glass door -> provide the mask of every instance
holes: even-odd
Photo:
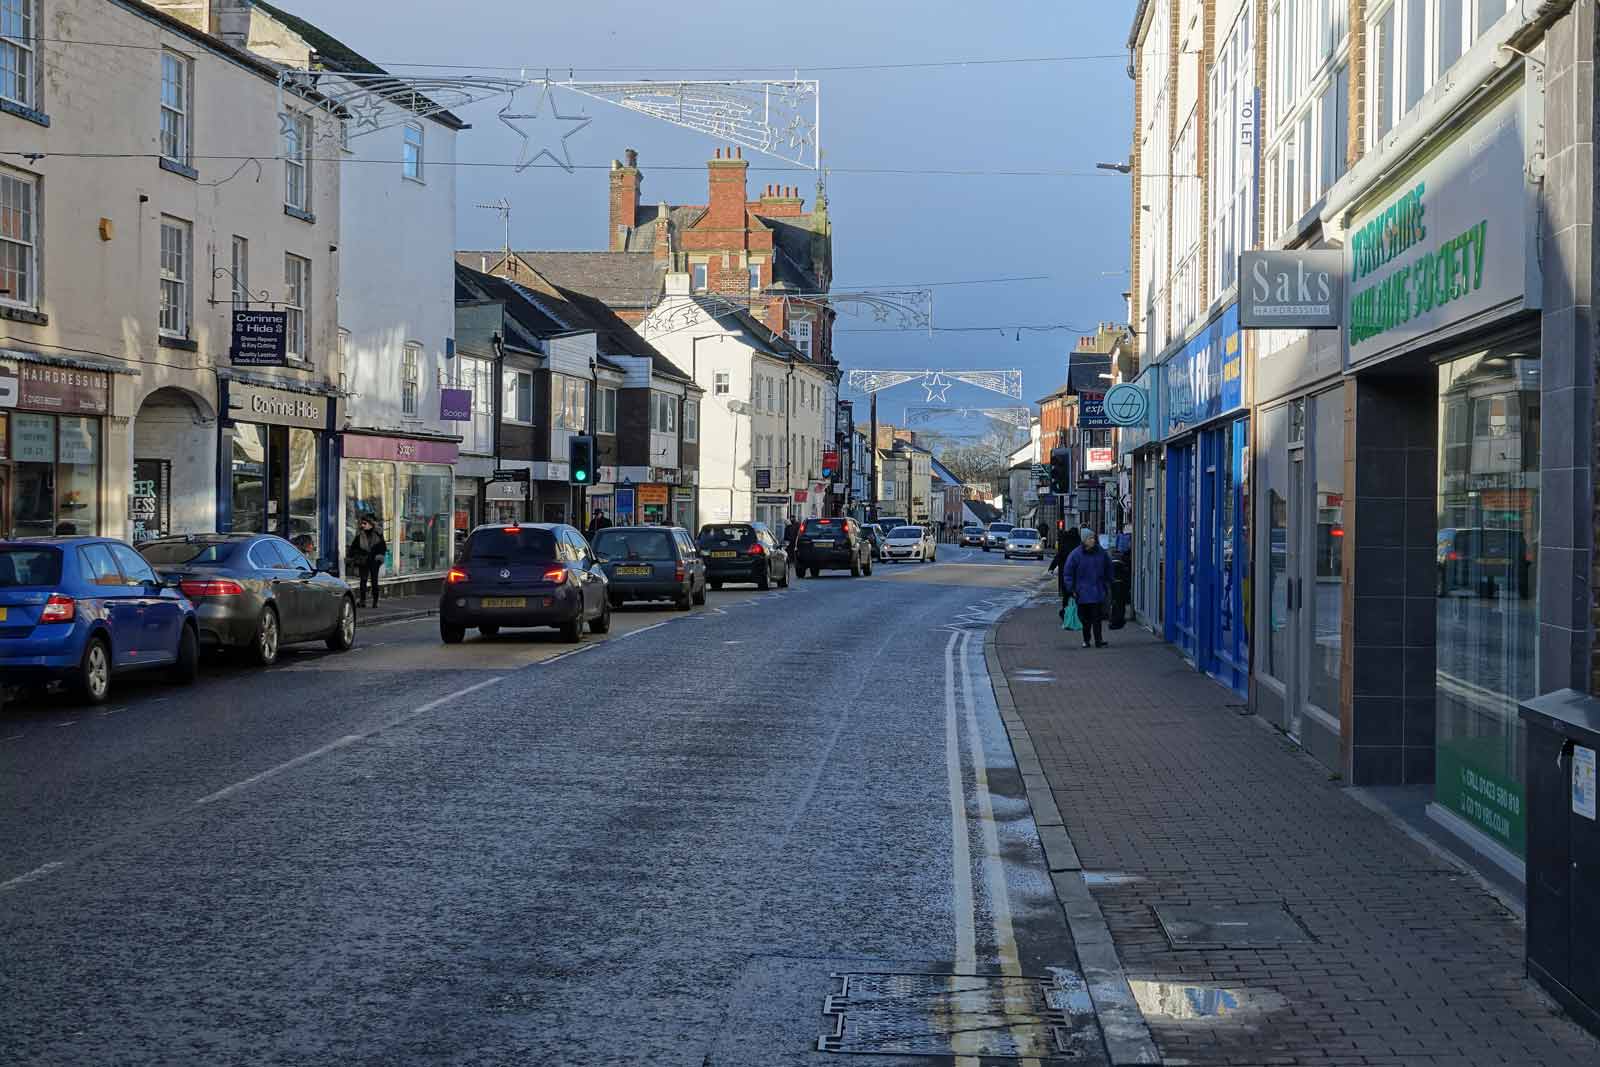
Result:
[[[1290,479],[1285,536],[1284,581],[1287,597],[1285,641],[1290,647],[1291,681],[1287,695],[1284,727],[1290,737],[1298,741],[1301,735],[1301,708],[1305,691],[1303,671],[1298,669],[1303,662],[1299,637],[1303,630],[1303,592],[1304,586],[1299,548],[1300,534],[1304,529],[1303,506],[1306,490],[1304,452],[1302,448],[1292,452],[1289,459]]]
[[[1183,444],[1169,447],[1167,468],[1168,526],[1166,639],[1179,647],[1186,657],[1194,658],[1196,648],[1195,567],[1196,500],[1195,442],[1191,439]]]
[[[1305,488],[1301,450],[1291,435],[1291,406],[1283,405],[1263,412],[1259,439],[1262,483],[1258,558],[1264,561],[1258,595],[1259,655],[1256,669],[1263,688],[1280,701],[1281,727],[1297,735],[1299,722],[1290,710],[1299,708],[1300,680],[1298,670],[1299,649],[1294,579],[1299,570],[1298,504]]]

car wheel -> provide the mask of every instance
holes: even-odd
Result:
[[[595,634],[607,634],[611,627],[611,608],[608,600],[603,604],[601,613],[598,617],[590,622],[590,631]]]
[[[721,591],[722,587],[722,581],[712,581],[710,584],[710,588],[715,591]]]
[[[789,582],[788,569],[786,565],[778,580],[778,586],[785,589],[789,587]]]
[[[563,624],[560,629],[562,640],[568,643],[576,643],[581,642],[583,634],[583,620],[581,612],[568,622]]]
[[[263,610],[251,648],[252,655],[257,665],[264,667],[273,665],[279,657],[281,635],[277,611],[270,605]]]
[[[756,585],[758,590],[765,591],[771,589],[771,580],[768,568],[763,567],[761,573],[757,576]]]
[[[862,574],[862,566],[859,557],[853,555],[850,562],[849,572],[851,577],[860,577]]]
[[[688,593],[680,593],[674,600],[674,606],[677,611],[687,611],[691,610],[693,603],[692,596]]]
[[[693,595],[692,600],[695,605],[704,605],[706,602],[706,586],[702,584],[699,590]]]
[[[449,624],[441,620],[439,627],[441,639],[445,644],[459,644],[465,639],[465,626]]]
[[[873,572],[873,563],[870,556],[864,567],[864,574],[867,576],[871,576]]]
[[[193,684],[199,673],[199,654],[198,639],[194,628],[186,623],[182,628],[176,659],[170,670],[170,679],[174,684],[185,685]]]
[[[346,597],[341,601],[340,614],[334,631],[326,640],[327,647],[331,650],[339,652],[347,651],[353,646],[356,629],[356,616],[354,606],[350,598]]]
[[[624,601],[623,597],[617,594],[609,594],[608,599],[609,603],[613,609],[622,608]]]
[[[497,636],[501,628],[497,625],[486,625],[478,627],[479,632],[483,637],[490,638]]]
[[[102,637],[94,637],[89,641],[72,682],[72,689],[80,702],[93,705],[104,703],[108,696],[111,673],[111,659],[109,647]]]

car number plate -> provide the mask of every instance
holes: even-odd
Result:
[[[620,575],[631,576],[646,576],[651,574],[651,568],[647,566],[620,566],[616,568],[616,573]]]
[[[521,608],[526,607],[527,602],[525,597],[516,597],[512,598],[483,598],[480,605],[485,608]]]
[[[712,558],[734,558],[737,556],[737,552],[733,551],[713,551],[708,554]]]
[[[818,539],[812,541],[813,547],[831,547],[834,543],[832,539]]]

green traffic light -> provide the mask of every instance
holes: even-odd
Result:
[[[587,472],[580,470],[575,473],[575,480],[580,482],[587,481]]]

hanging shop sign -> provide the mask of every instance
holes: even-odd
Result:
[[[229,356],[233,365],[255,367],[283,367],[287,365],[287,312],[266,310],[237,310],[232,313],[232,329]]]
[[[758,490],[762,490],[770,488],[771,482],[771,470],[766,468],[756,469],[755,476],[755,486]]]
[[[1082,428],[1091,429],[1110,428],[1114,425],[1108,418],[1104,407],[1105,393],[1101,391],[1079,391],[1078,396],[1078,425]]]
[[[1242,252],[1240,256],[1239,276],[1240,280],[1239,315],[1241,329],[1335,329],[1342,325],[1343,297],[1343,251],[1338,249],[1295,249],[1291,250]]]
[[[326,428],[328,397],[250,384],[231,380],[228,384],[229,417],[240,422],[265,423],[319,429]]]
[[[1241,407],[1243,402],[1243,350],[1237,305],[1231,305],[1164,365],[1167,399],[1164,436],[1171,436]]]
[[[1107,390],[1103,403],[1104,414],[1111,425],[1117,427],[1143,426],[1147,424],[1150,404],[1149,396],[1145,389],[1132,383],[1118,383]]]
[[[20,363],[18,377],[18,408],[70,414],[102,415],[109,411],[109,376],[103,372],[28,363]]]
[[[526,468],[497,468],[493,470],[492,481],[507,481],[526,482],[530,480],[530,471]]]
[[[1344,254],[1348,278],[1347,341],[1352,365],[1420,343],[1459,325],[1499,311],[1537,306],[1541,286],[1536,255],[1531,253],[1533,198],[1527,182],[1522,90],[1514,88],[1390,186],[1386,194],[1352,215]]]
[[[135,459],[134,464],[134,477],[129,494],[129,519],[132,526],[132,541],[137,542],[165,536],[170,532],[171,476],[172,461],[163,459]]]
[[[440,421],[470,421],[472,417],[472,409],[473,395],[471,390],[456,388],[440,388]]]

